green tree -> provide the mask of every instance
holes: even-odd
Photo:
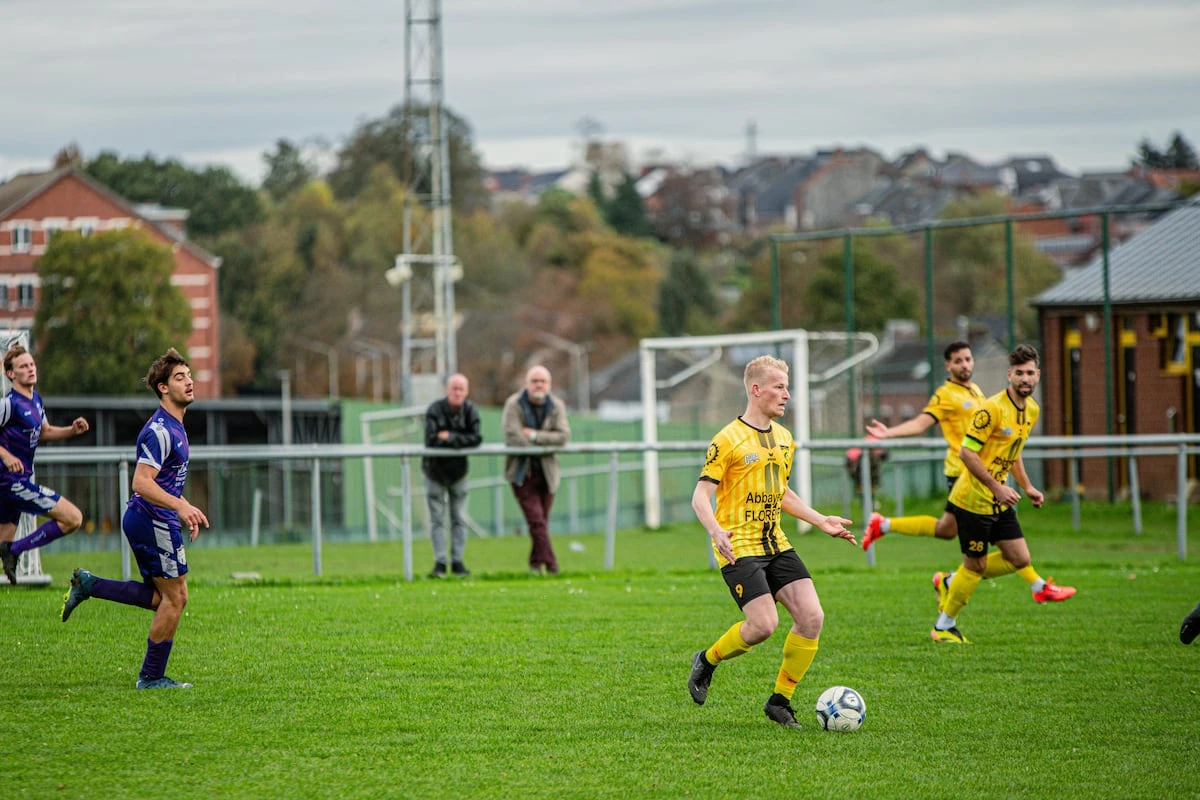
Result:
[[[227,167],[209,167],[196,171],[173,159],[159,161],[149,154],[137,160],[124,160],[116,153],[106,150],[85,165],[85,172],[131,202],[151,202],[170,207],[181,207],[190,211],[186,227],[190,235],[204,240],[226,231],[243,228],[261,220],[265,214],[256,190],[244,184]]]
[[[1200,165],[1197,160],[1197,154],[1190,144],[1179,132],[1174,132],[1165,154],[1171,167],[1178,169],[1197,169]]]
[[[288,359],[280,353],[280,342],[284,331],[300,303],[309,273],[302,259],[297,255],[295,226],[275,218],[243,231],[229,232],[213,242],[212,250],[222,258],[219,296],[221,311],[239,322],[234,331],[240,334],[236,339],[223,339],[221,361],[238,364],[235,389],[265,390],[277,386],[277,371],[288,364]],[[249,371],[243,367],[248,359],[251,365]]]
[[[625,173],[616,188],[614,197],[603,205],[606,220],[611,227],[620,234],[636,237],[649,237],[654,235],[654,229],[637,188],[637,181],[631,174]]]
[[[301,148],[287,139],[279,139],[276,143],[274,151],[263,152],[263,159],[267,168],[267,173],[263,181],[262,187],[274,200],[279,201],[298,191],[317,177],[317,169]]]
[[[666,336],[677,336],[704,332],[713,327],[713,317],[720,310],[709,276],[702,270],[694,253],[687,250],[672,253],[667,277],[660,287],[658,302],[659,325]]]
[[[856,330],[877,332],[883,330],[889,319],[915,318],[919,310],[918,293],[914,286],[903,283],[895,267],[879,259],[867,248],[853,252],[854,325]],[[818,329],[845,330],[845,306],[844,302],[845,270],[843,254],[830,250],[820,257],[815,274],[805,290],[803,308],[803,327]]]
[[[1144,138],[1138,145],[1138,155],[1134,163],[1149,169],[1196,169],[1200,166],[1195,151],[1189,143],[1177,130],[1172,135],[1165,150],[1159,150],[1148,138]]]
[[[598,170],[593,169],[590,174],[586,189],[587,197],[590,199],[597,209],[605,209],[608,201],[605,195],[603,183]]]
[[[61,394],[134,394],[145,389],[138,384],[147,364],[171,346],[182,348],[192,328],[189,302],[170,281],[175,265],[171,251],[133,228],[100,232],[86,237],[65,230],[54,237],[38,263],[41,294],[34,325],[39,345],[39,379]]]
[[[430,194],[432,187],[427,161],[413,159],[409,142],[429,142],[427,108],[416,106],[410,116],[402,104],[392,108],[385,117],[365,122],[357,128],[337,155],[337,163],[327,178],[338,198],[354,197],[366,184],[372,169],[379,164],[387,164],[403,183],[411,181],[419,195]],[[450,163],[451,203],[456,210],[470,210],[486,207],[489,195],[486,186],[486,175],[480,159],[473,146],[471,129],[466,121],[449,110],[444,109]]]

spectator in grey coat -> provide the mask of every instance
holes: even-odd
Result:
[[[539,455],[511,455],[506,457],[505,477],[512,485],[515,496],[528,524],[531,539],[530,572],[557,574],[559,569],[548,531],[548,523],[552,505],[560,480],[558,457],[553,453]],[[558,447],[570,441],[570,430],[563,401],[551,394],[551,375],[544,366],[534,366],[526,373],[525,388],[507,398],[503,411],[503,429],[506,446]]]

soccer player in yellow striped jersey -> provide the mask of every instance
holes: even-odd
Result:
[[[793,548],[780,524],[783,512],[809,523],[828,535],[857,544],[848,519],[819,514],[787,486],[796,447],[789,432],[775,421],[784,414],[790,395],[787,363],[771,356],[760,356],[747,364],[743,378],[748,400],[745,412],[712,438],[691,505],[708,534],[725,582],[745,618],[728,629],[711,646],[694,653],[688,685],[693,701],[704,705],[713,673],[720,662],[742,655],[774,634],[780,620],[776,603],[782,603],[792,619],[774,689],[763,708],[768,718],[786,727],[799,727],[789,700],[814,659],[823,622],[823,612],[808,569]]]
[[[1020,345],[1009,354],[1008,388],[984,401],[973,415],[959,452],[964,468],[948,498],[956,518],[963,565],[952,578],[930,637],[937,641],[963,643],[967,641],[957,626],[957,616],[984,576],[989,545],[996,545],[1005,561],[1027,580],[1037,602],[1065,600],[1076,593],[1073,587],[1061,587],[1039,577],[1031,566],[1029,552],[1015,509],[1021,494],[1005,483],[1010,472],[1036,508],[1044,502],[1044,495],[1030,481],[1022,460],[1021,452],[1037,419],[1040,409],[1031,396],[1040,378],[1038,351],[1029,345]]]
[[[945,348],[944,355],[947,380],[932,396],[920,414],[895,426],[888,426],[873,418],[866,428],[868,434],[878,439],[905,437],[922,434],[937,422],[948,445],[943,463],[948,491],[963,471],[959,448],[972,415],[985,398],[983,391],[972,380],[974,365],[972,349],[966,341],[954,341]],[[862,540],[863,550],[867,549],[877,540],[890,532],[913,536],[930,536],[950,540],[957,537],[957,527],[951,508],[948,503],[940,519],[926,515],[890,518],[877,513],[871,515]]]

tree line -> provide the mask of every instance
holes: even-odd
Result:
[[[419,175],[406,142],[426,115],[397,106],[381,118],[362,122],[333,154],[325,145],[280,139],[264,156],[265,175],[259,187],[248,186],[225,167],[191,168],[174,159],[124,158],[107,151],[80,163],[86,172],[127,199],[189,209],[188,236],[222,259],[219,282],[222,387],[225,394],[278,391],[278,371],[318,357],[307,344],[341,347],[356,339],[399,344],[400,300],[384,276],[401,250],[406,185],[401,176]],[[765,236],[737,236],[717,247],[655,227],[638,194],[634,175],[625,175],[609,193],[594,174],[583,197],[549,188],[533,203],[494,205],[468,122],[448,111],[454,249],[464,266],[455,301],[465,320],[458,333],[458,367],[472,377],[473,394],[483,403],[502,401],[545,333],[588,345],[593,370],[615,361],[645,336],[760,330],[771,327],[770,258]],[[62,392],[121,394],[133,385],[113,357],[137,364],[184,340],[191,326],[185,300],[169,285],[170,255],[135,231],[112,231],[84,239],[74,234],[55,236],[39,264],[43,289],[36,324],[43,375]],[[960,313],[974,317],[1004,314],[1004,240],[1000,226],[938,232],[935,259],[939,269],[934,319],[950,324]],[[879,331],[892,318],[924,319],[924,269],[920,241],[897,235],[855,241],[854,312],[857,330]],[[781,249],[784,326],[836,330],[843,326],[844,267],[840,243]],[[1018,305],[1059,279],[1058,268],[1020,238],[1015,256]],[[952,203],[943,215],[962,217],[1005,213],[1005,198],[981,195]],[[329,376],[315,369],[298,372],[293,382],[299,394],[321,395]],[[339,377],[340,395],[362,394],[349,365]],[[1022,337],[1036,337],[1032,312],[1025,310],[1016,320]],[[88,325],[66,324],[88,308]],[[1163,155],[1145,141],[1142,156]],[[1176,159],[1184,149],[1173,142],[1167,150]]]

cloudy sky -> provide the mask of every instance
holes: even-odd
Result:
[[[919,144],[940,155],[955,149],[989,161],[1013,154],[1050,153],[1068,170],[1124,167],[1144,136],[1162,146],[1175,129],[1200,148],[1200,3],[1195,0],[1014,0],[1001,4],[938,0],[809,2],[788,0],[445,0],[442,4],[446,103],[469,122],[487,165],[544,168],[568,164],[584,117],[601,123],[606,138],[627,140],[636,160],[656,150],[699,163],[735,163],[746,148],[746,125],[756,123],[758,152],[805,152],[821,146],[866,144],[890,157]],[[191,164],[224,163],[251,181],[261,177],[261,153],[282,136],[300,142],[317,136],[336,146],[360,121],[381,116],[404,97],[404,0],[0,0],[0,74],[6,77],[0,116],[0,180],[20,170],[45,167],[58,148],[75,141],[89,157],[107,148],[128,156],[178,157]]]

